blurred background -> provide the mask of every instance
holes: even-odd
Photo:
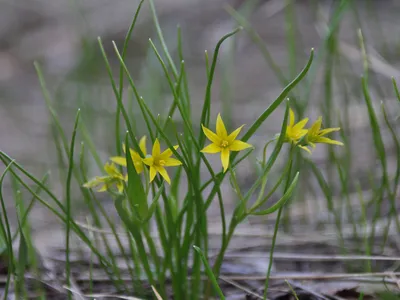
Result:
[[[368,191],[370,175],[378,166],[373,147],[367,111],[363,101],[360,76],[363,71],[358,29],[362,30],[367,51],[370,56],[370,89],[374,104],[379,110],[380,100],[386,104],[389,112],[396,114],[396,102],[390,77],[400,79],[400,18],[400,0],[370,0],[348,1],[346,8],[340,11],[341,1],[319,0],[273,0],[255,1],[233,0],[155,0],[155,4],[165,39],[174,59],[178,63],[177,26],[181,28],[183,48],[195,114],[200,110],[204,96],[206,80],[204,50],[211,56],[217,42],[222,36],[238,26],[238,18],[231,15],[235,10],[251,25],[265,43],[264,52],[255,45],[254,38],[244,30],[223,45],[213,88],[212,107],[213,117],[220,111],[231,128],[251,123],[279,94],[287,81],[292,80],[305,64],[312,48],[316,49],[316,56],[310,76],[294,91],[300,116],[309,115],[312,122],[319,115],[329,116],[327,125],[337,126],[343,121],[346,136],[350,137],[351,151],[347,153],[351,162],[348,177],[361,182],[364,191]],[[0,0],[0,148],[35,175],[41,177],[46,171],[51,170],[51,184],[58,195],[63,195],[63,167],[53,140],[58,139],[33,64],[35,60],[41,65],[50,95],[50,103],[57,113],[69,139],[77,109],[82,108],[82,119],[103,161],[115,153],[114,130],[115,101],[96,37],[101,37],[112,65],[117,70],[118,64],[111,42],[115,41],[120,50],[139,1],[135,0]],[[165,114],[172,97],[163,72],[147,41],[150,37],[161,50],[148,4],[144,4],[127,53],[127,64],[135,78],[141,93],[155,113]],[[302,194],[306,202],[291,210],[313,226],[323,219],[326,205],[307,194]],[[280,129],[283,111],[278,109],[251,142],[259,147]],[[54,240],[55,235],[49,234],[52,217],[37,204],[31,217],[36,233]],[[249,162],[239,174],[242,185],[250,184],[256,176],[254,168]],[[312,157],[323,169],[329,164],[327,147],[323,146]],[[333,41],[326,38],[335,21],[340,26]],[[395,157],[393,141],[385,139],[388,157]],[[333,77],[327,81],[327,70],[334,69]],[[11,183],[5,186],[5,194],[11,195]],[[328,48],[328,42],[335,43],[335,47]],[[10,195],[7,202],[13,207],[12,199]],[[132,116],[138,115],[133,107]],[[227,190],[226,198],[233,194]],[[394,163],[388,166],[393,171]],[[97,169],[90,172],[93,176]]]

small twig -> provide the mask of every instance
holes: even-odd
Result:
[[[355,260],[363,260],[386,261],[400,261],[400,257],[375,256],[359,255],[322,255],[306,254],[284,253],[275,252],[274,257],[275,260],[286,260],[290,259],[300,261],[332,261]],[[269,256],[264,254],[258,253],[228,253],[224,256],[227,258],[265,258]]]
[[[253,296],[254,297],[258,299],[262,299],[264,298],[260,295],[252,291],[240,284],[232,280],[227,277],[221,275],[219,279],[243,291],[248,294]],[[268,297],[267,300],[269,300]]]
[[[290,280],[284,280],[289,283],[291,284],[289,285],[295,286],[295,287],[303,290],[314,296],[315,296],[323,300],[330,300],[321,294],[316,292],[305,286]],[[297,299],[297,296],[296,297]]]

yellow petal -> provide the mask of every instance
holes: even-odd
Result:
[[[111,157],[110,160],[115,163],[122,166],[126,167],[127,166],[127,162],[125,157],[117,156],[113,157]]]
[[[108,163],[108,162],[104,165],[104,169],[108,175],[109,174],[111,176],[115,176],[119,174],[119,172],[114,163]]]
[[[172,150],[168,148],[164,152],[159,155],[159,158],[165,160],[169,158],[173,154]],[[175,149],[176,151],[179,147],[179,145],[176,145],[172,147]]]
[[[311,149],[309,149],[305,146],[298,145],[300,146],[297,146],[304,150],[310,154],[311,154],[313,153],[309,150]]]
[[[170,178],[165,168],[160,166],[157,166],[156,169],[161,175],[164,179],[164,180],[170,184],[171,182]]]
[[[134,152],[131,152],[132,161],[133,161],[136,171],[139,175],[143,170],[143,160],[139,154],[137,152],[133,151]]]
[[[218,146],[214,144],[211,144],[207,146],[201,150],[201,152],[206,153],[210,153],[212,154],[217,153],[223,151],[221,150],[223,149]]]
[[[146,144],[146,136],[143,136],[140,141],[139,144],[139,146],[145,157],[147,155]]]
[[[155,167],[153,165],[152,167],[151,165],[149,174],[150,180],[151,183],[154,179],[157,173],[157,171]]]
[[[245,142],[243,142],[239,140],[235,140],[229,147],[229,150],[234,151],[240,151],[251,147],[253,146]]]
[[[165,166],[168,167],[173,166],[177,166],[182,165],[182,162],[177,159],[171,158],[169,158],[165,160]]]
[[[108,190],[107,187],[107,185],[105,184],[97,190],[99,191],[97,192],[104,192]]]
[[[225,139],[228,135],[224,124],[220,114],[219,113],[217,117],[216,128],[216,132],[218,136],[222,139]]]
[[[92,188],[97,186],[102,183],[102,181],[100,177],[97,177],[83,184],[83,187],[88,188]]]
[[[218,145],[221,143],[221,138],[216,134],[209,129],[202,125],[202,128],[204,133],[209,140],[214,143]]]
[[[319,131],[319,135],[322,136],[332,132],[338,131],[341,129],[339,128],[325,128],[327,129],[323,129]]]
[[[322,121],[322,117],[319,117],[313,124],[309,129],[309,135],[317,135],[319,132],[321,127]]]
[[[318,143],[322,143],[338,145],[342,146],[345,145],[341,142],[334,140],[324,137],[317,137],[319,138],[314,141],[314,142]]]
[[[221,160],[224,171],[225,173],[228,168],[229,164],[230,154],[229,149],[226,149],[226,148],[221,151]]]
[[[125,144],[122,144],[122,148],[124,153],[126,153],[126,148]]]
[[[124,187],[122,182],[117,182],[116,184],[118,192],[121,193],[122,193]]]
[[[291,128],[294,124],[295,120],[295,116],[293,111],[290,107],[289,114],[289,125]]]
[[[156,139],[153,146],[152,151],[152,156],[155,157],[159,155],[160,155],[161,150],[160,149],[160,144],[158,139],[156,137]]]
[[[142,160],[141,162],[135,162],[134,165],[135,169],[138,174],[142,173],[144,169]]]
[[[301,138],[308,133],[308,130],[306,129],[302,129],[298,131],[297,134],[298,138]]]
[[[232,143],[236,138],[240,132],[244,125],[241,126],[235,130],[227,137],[227,141],[230,143]]]
[[[153,166],[154,162],[154,158],[153,157],[150,157],[143,159],[143,163],[149,166]]]
[[[293,130],[301,130],[307,123],[309,119],[308,118],[304,118],[304,119],[300,121],[293,126]]]

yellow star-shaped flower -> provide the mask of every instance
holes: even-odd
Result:
[[[172,158],[171,157],[173,153],[171,149],[168,149],[161,153],[160,146],[158,139],[156,139],[153,146],[152,151],[151,157],[146,157],[148,158],[143,159],[143,163],[150,167],[150,173],[149,171],[150,178],[150,182],[154,181],[153,180],[158,172],[170,185],[170,178],[165,168],[166,167],[174,166],[178,166],[182,164],[179,160]],[[174,147],[175,151],[179,146],[177,145]]]
[[[240,151],[251,147],[253,146],[249,144],[236,139],[244,125],[238,128],[228,135],[226,128],[219,113],[217,117],[216,128],[216,133],[202,125],[202,129],[205,135],[212,143],[200,151],[204,153],[209,153],[213,154],[221,152],[221,161],[225,173],[228,168],[230,159],[230,151]]]
[[[292,109],[290,109],[289,114],[290,114],[289,119],[289,124],[286,129],[286,141],[295,144],[304,136],[307,134],[308,130],[303,128],[307,123],[309,119],[308,118],[304,118],[304,119],[295,124],[295,117],[294,113]]]
[[[339,141],[333,140],[329,138],[325,137],[326,134],[340,130],[340,128],[329,128],[321,129],[322,123],[322,117],[319,117],[315,122],[309,129],[305,140],[306,144],[305,146],[300,146],[302,149],[310,153],[311,153],[310,149],[306,147],[308,145],[315,149],[316,145],[316,143],[321,143],[337,145],[343,146],[343,143]]]
[[[128,180],[127,176],[123,176],[119,171],[114,163],[108,163],[108,162],[104,165],[104,169],[107,174],[106,176],[97,176],[93,179],[83,185],[84,187],[88,188],[92,188],[100,186],[98,190],[99,192],[103,192],[107,191],[111,189],[114,184],[120,194],[123,190],[124,186],[123,182]]]
[[[139,153],[130,148],[131,149],[129,149],[132,160],[137,173],[140,174],[144,169],[142,157],[139,154]],[[114,156],[116,157],[111,157],[110,160],[119,165],[126,167],[127,165],[126,157],[120,156]],[[147,155],[146,144],[146,136],[143,136],[139,142],[139,146],[145,157]],[[126,148],[124,143],[123,146],[123,152],[126,153]]]

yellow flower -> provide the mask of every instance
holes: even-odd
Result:
[[[225,173],[228,168],[230,157],[230,151],[240,151],[251,147],[253,146],[249,144],[236,139],[241,130],[244,125],[238,128],[228,135],[228,134],[220,114],[219,113],[217,117],[216,130],[216,134],[209,129],[202,125],[203,132],[206,136],[212,143],[200,151],[206,153],[210,153],[212,154],[221,152],[221,161]]]
[[[309,129],[305,140],[306,144],[305,146],[300,146],[302,149],[310,153],[311,153],[310,149],[306,147],[308,145],[314,148],[316,147],[315,143],[322,143],[338,145],[343,146],[343,143],[339,141],[333,140],[329,138],[325,137],[326,134],[340,130],[340,128],[329,128],[323,129],[321,130],[322,121],[322,117],[319,117],[317,120]]]
[[[173,153],[171,149],[168,149],[161,153],[160,146],[158,139],[156,139],[153,146],[152,151],[151,157],[146,157],[148,158],[143,159],[144,164],[148,165],[150,168],[150,182],[153,181],[157,173],[160,173],[163,178],[170,184],[170,178],[165,168],[171,166],[178,166],[182,164],[179,160],[172,158],[171,157]],[[179,146],[177,145],[173,147],[176,150]]]
[[[119,171],[114,163],[109,164],[108,162],[104,165],[104,169],[108,175],[104,176],[97,176],[93,179],[83,185],[84,187],[88,188],[92,188],[100,186],[98,190],[100,192],[104,192],[110,190],[113,185],[115,185],[117,189],[120,194],[123,190],[124,186],[123,182],[127,180],[127,176],[124,177]]]
[[[308,118],[304,118],[304,119],[295,124],[295,118],[294,113],[292,109],[291,108],[289,112],[290,114],[289,125],[287,126],[286,131],[286,141],[295,144],[304,136],[307,134],[308,130],[303,128],[307,123],[309,119]]]
[[[144,169],[142,158],[139,154],[139,153],[130,148],[129,150],[134,165],[137,173],[140,174]],[[119,165],[126,167],[127,165],[126,157],[120,156],[114,156],[116,157],[112,157],[109,159]],[[146,146],[146,136],[143,136],[139,142],[139,146],[145,157],[147,155]],[[123,146],[123,152],[126,153],[126,148],[124,143]]]

